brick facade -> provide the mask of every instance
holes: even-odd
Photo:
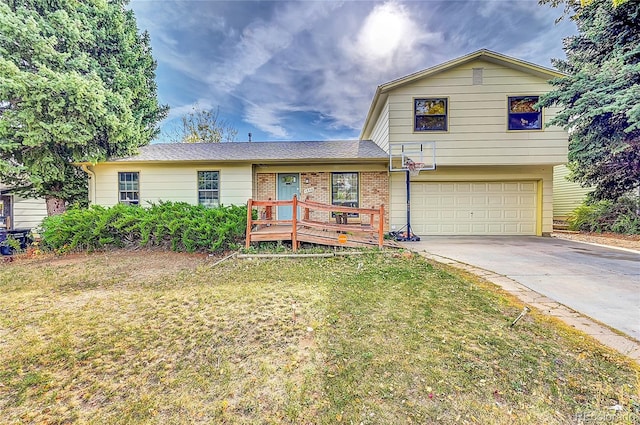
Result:
[[[388,230],[389,216],[389,192],[388,171],[382,172],[361,172],[359,176],[360,192],[360,206],[364,208],[374,207],[378,208],[381,204],[385,204],[385,215],[384,219],[385,223],[385,229]]]
[[[256,200],[268,200],[270,199],[275,200],[277,196],[276,187],[276,173],[257,173],[257,183]]]
[[[389,226],[389,184],[387,171],[359,172],[359,188],[360,208],[378,208],[381,204],[385,204],[385,231]],[[331,204],[331,172],[300,172],[300,200],[308,199],[315,202]],[[277,199],[277,173],[257,173],[256,200]],[[310,219],[318,221],[329,221],[331,217],[329,212],[312,211]],[[361,217],[362,223],[368,223],[369,216]]]

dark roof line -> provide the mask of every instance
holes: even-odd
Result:
[[[340,141],[271,142],[191,143],[163,143],[153,144],[141,147],[138,154],[122,158],[110,158],[105,162],[157,162],[180,161],[224,161],[247,162],[272,161],[314,161],[325,160],[329,161],[350,160],[379,160],[388,159],[388,154],[372,141],[368,140],[344,140]]]

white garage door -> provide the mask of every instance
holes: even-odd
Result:
[[[536,235],[536,215],[537,183],[525,181],[506,182],[411,182],[411,223],[413,232],[420,235]]]

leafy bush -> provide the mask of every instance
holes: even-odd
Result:
[[[245,235],[246,223],[246,206],[236,206],[209,208],[196,206],[181,202],[160,202],[147,208],[119,204],[109,208],[95,206],[85,209],[71,209],[63,214],[46,218],[42,226],[42,239],[43,247],[61,252],[73,250],[92,250],[109,248],[154,246],[169,248],[174,251],[184,251],[188,252],[203,251],[215,252],[235,248]]]
[[[628,234],[640,234],[640,200],[630,197],[626,197],[615,201],[605,200],[593,203],[584,203],[573,211],[568,220],[570,230],[596,232],[610,232]]]

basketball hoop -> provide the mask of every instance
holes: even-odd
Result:
[[[420,172],[424,167],[424,163],[419,162],[415,162],[409,159],[405,163],[406,168],[408,171],[410,176],[418,176]]]

